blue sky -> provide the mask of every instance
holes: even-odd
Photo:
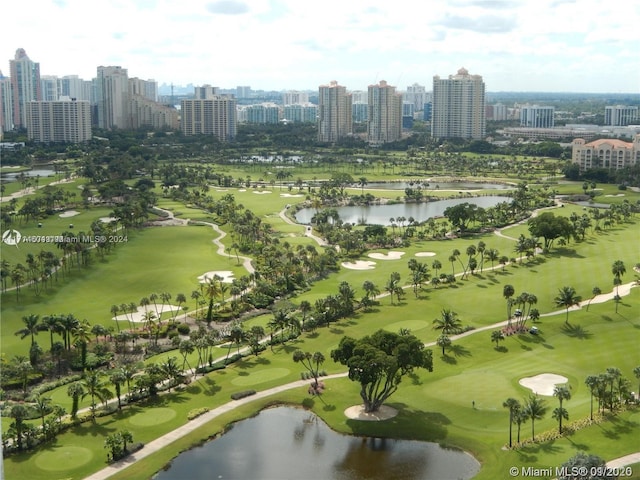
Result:
[[[402,90],[415,82],[430,87],[434,75],[448,76],[464,66],[470,73],[483,75],[488,91],[535,91],[640,93],[640,2],[628,0],[618,2],[597,0],[400,0],[134,0],[22,0],[1,6],[0,52],[6,57],[0,68],[6,76],[16,48],[24,48],[31,59],[40,63],[41,75],[78,75],[86,79],[94,78],[97,65],[119,65],[128,69],[129,77],[152,78],[161,83],[211,85],[228,88],[249,84],[253,89],[314,89],[334,79],[351,90],[361,90],[383,79]]]

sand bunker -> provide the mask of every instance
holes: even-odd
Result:
[[[369,270],[375,268],[376,262],[368,261],[357,261],[355,262],[344,262],[341,264],[344,268],[356,270]]]
[[[536,394],[547,396],[553,396],[554,389],[555,385],[567,383],[568,379],[565,377],[560,375],[548,373],[544,373],[531,377],[527,377],[520,379],[519,383],[523,386],[531,390]]]
[[[396,260],[401,258],[406,252],[393,251],[389,251],[387,254],[379,253],[371,253],[367,255],[371,258],[382,260]]]
[[[118,218],[114,217],[100,217],[99,220],[104,223],[118,222]]]
[[[112,318],[113,320],[124,321],[131,321],[135,323],[140,323],[145,322],[145,314],[152,311],[155,315],[154,321],[157,321],[159,315],[170,312],[173,312],[177,310],[181,310],[181,307],[176,305],[159,304],[155,305],[151,304],[146,306],[138,306],[136,312],[121,314]]]
[[[297,194],[281,193],[280,196],[283,197],[291,198],[292,197],[303,197],[303,195],[301,194]]]
[[[622,197],[626,195],[624,193],[620,193],[618,194],[608,194],[604,196],[606,197]]]
[[[69,210],[59,214],[60,219],[61,218],[67,218],[75,216],[80,214],[80,212],[73,210]]]
[[[431,257],[436,255],[436,253],[434,252],[419,252],[415,253],[416,258],[417,257]]]
[[[349,418],[349,419],[367,421],[383,421],[395,417],[399,412],[395,409],[386,405],[382,405],[377,412],[367,413],[364,410],[364,405],[358,405],[347,408],[344,412],[345,416]]]
[[[239,189],[238,192],[246,192],[246,189]]]
[[[257,194],[269,194],[273,192],[269,191],[255,191],[252,193]]]
[[[233,281],[234,273],[231,271],[209,271],[198,277],[199,283],[206,283],[212,278],[216,275],[222,278],[222,283],[232,283]]]

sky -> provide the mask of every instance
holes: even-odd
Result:
[[[0,54],[6,57],[0,68],[6,77],[17,48],[24,48],[32,61],[39,62],[41,75],[77,75],[88,80],[96,76],[96,66],[117,65],[127,69],[129,76],[175,85],[211,85],[226,89],[246,84],[255,90],[313,90],[335,79],[350,90],[363,90],[383,79],[400,90],[417,83],[431,89],[434,74],[445,78],[464,66],[472,74],[482,75],[488,92],[509,91],[640,93],[640,3],[636,0],[184,0],[23,0],[6,2],[0,8]]]

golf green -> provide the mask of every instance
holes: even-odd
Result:
[[[134,425],[139,426],[151,426],[167,422],[174,418],[176,415],[176,411],[170,408],[161,408],[150,408],[130,418],[129,422]]]
[[[402,329],[406,329],[412,332],[420,330],[429,326],[428,322],[421,320],[407,320],[403,321],[395,322],[384,327],[385,330],[396,333]]]
[[[267,369],[251,374],[244,376],[240,376],[232,380],[232,384],[240,386],[248,386],[266,382],[287,376],[290,372],[290,370],[285,368],[270,368],[272,369]]]
[[[67,471],[81,466],[89,462],[93,457],[93,452],[87,448],[75,446],[66,446],[62,447],[56,447],[43,452],[36,456],[35,463],[38,468],[48,471]]]

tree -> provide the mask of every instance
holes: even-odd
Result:
[[[621,277],[626,273],[626,269],[624,264],[621,260],[617,260],[613,263],[612,268],[612,272],[614,276],[614,279],[616,279],[619,281],[616,283],[614,282],[616,286],[616,296],[618,296],[618,287],[621,283]]]
[[[313,387],[316,392],[318,385],[319,370],[320,366],[324,363],[325,359],[324,355],[320,352],[316,352],[312,354],[309,352],[304,352],[301,350],[296,350],[293,355],[293,360],[297,363],[301,363],[309,372],[314,379]]]
[[[102,372],[95,370],[86,373],[85,376],[81,381],[84,391],[81,398],[85,398],[88,394],[91,398],[91,416],[93,421],[95,422],[96,398],[103,402],[107,400],[112,396],[104,381]]]
[[[503,340],[504,336],[500,330],[495,330],[491,332],[491,342],[495,342],[496,344],[496,348],[497,350],[499,346],[499,342]]]
[[[506,299],[507,303],[507,318],[510,323],[511,317],[511,309],[512,305],[511,298],[515,294],[515,290],[513,286],[509,284],[505,284],[503,288],[503,297]]]
[[[553,394],[559,401],[559,407],[553,410],[553,418],[559,420],[559,433],[562,434],[562,419],[568,419],[568,412],[563,407],[563,401],[571,399],[571,393],[569,389],[566,385],[555,385],[554,389]]]
[[[512,426],[515,422],[515,413],[522,409],[522,407],[519,401],[513,398],[509,398],[504,402],[502,406],[509,409],[509,447],[512,448]]]
[[[120,411],[122,407],[121,400],[121,386],[126,380],[124,375],[121,369],[119,369],[110,374],[109,380],[114,386],[117,399],[118,403],[118,408]]]
[[[457,313],[452,311],[448,309],[443,309],[441,312],[441,317],[433,320],[433,328],[437,330],[441,330],[443,335],[451,335],[460,333],[462,331],[461,320],[457,317]]]
[[[442,348],[442,355],[445,356],[445,349],[451,346],[452,342],[450,338],[446,334],[442,333],[436,340],[436,345]]]
[[[72,399],[71,418],[75,419],[78,411],[79,403],[80,398],[84,396],[85,392],[84,388],[81,382],[77,381],[70,384],[67,389],[67,393]]]
[[[16,404],[11,407],[10,415],[14,420],[12,425],[15,430],[16,441],[18,449],[22,451],[23,445],[23,434],[25,425],[24,422],[28,415],[28,409],[24,405]]]
[[[571,222],[567,217],[561,216],[556,216],[550,212],[545,212],[537,216],[530,218],[527,223],[531,235],[536,238],[540,237],[544,238],[544,249],[549,250],[552,246],[553,242],[558,238],[563,238],[568,241],[575,230]]]
[[[350,337],[343,337],[337,349],[331,351],[331,356],[334,361],[349,367],[349,379],[360,383],[360,395],[364,403],[364,410],[368,413],[377,411],[382,405],[398,388],[403,376],[407,375],[417,368],[424,368],[432,372],[433,366],[432,351],[424,348],[424,344],[414,335],[401,335],[380,330],[372,335],[356,340]]]
[[[589,309],[590,304],[596,296],[600,295],[602,293],[601,289],[597,286],[594,286],[592,290],[593,297],[589,300],[587,306],[586,311],[590,310]]]
[[[633,369],[633,373],[636,379],[638,379],[640,383],[640,366],[638,366]],[[638,395],[640,395],[640,384],[639,382]]]
[[[31,345],[35,345],[35,336],[41,331],[45,330],[47,327],[39,324],[40,316],[32,314],[21,317],[25,327],[19,330],[14,334],[19,335],[23,339],[29,335],[31,339]]]
[[[526,401],[524,405],[524,410],[528,416],[532,423],[532,439],[535,443],[535,420],[541,420],[547,412],[546,402],[535,395],[530,395]]]
[[[50,411],[51,398],[44,396],[41,394],[36,394],[31,399],[35,405],[36,410],[40,415],[42,423],[42,429],[45,433],[45,417]]]
[[[560,291],[554,299],[556,306],[560,307],[564,307],[566,310],[566,318],[565,323],[568,324],[568,320],[569,310],[571,307],[579,305],[581,301],[581,297],[577,295],[575,289],[570,286],[565,286],[558,290]]]
[[[561,465],[561,470],[566,473],[560,476],[558,480],[613,480],[617,478],[617,475],[608,475],[605,468],[606,462],[601,458],[595,455],[579,452]],[[575,472],[586,472],[584,475],[580,474],[576,476]]]
[[[590,393],[590,420],[593,420],[593,398],[596,393],[599,380],[597,376],[590,375],[585,378],[585,385],[589,387]]]

